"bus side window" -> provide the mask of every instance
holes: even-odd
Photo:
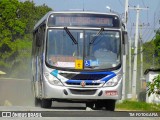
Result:
[[[45,30],[43,26],[39,28],[36,32],[36,45],[37,47],[41,47],[41,46],[43,43],[44,36]]]
[[[32,55],[34,56],[35,55],[36,43],[36,32],[34,32],[33,35],[32,48]]]
[[[36,34],[36,46],[39,47],[41,46],[41,39],[39,31],[37,31]]]

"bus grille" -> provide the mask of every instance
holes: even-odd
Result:
[[[74,89],[70,89],[70,91],[72,94],[79,95],[94,95],[96,92],[96,90],[85,90],[87,89],[83,90],[78,89],[80,90]]]
[[[86,86],[97,86],[101,84],[102,83],[86,83]],[[70,85],[75,85],[80,86],[80,83],[69,83],[69,82],[65,84]]]

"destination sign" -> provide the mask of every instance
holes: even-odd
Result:
[[[98,27],[119,27],[119,20],[117,16],[105,15],[101,15],[85,14],[59,14],[57,15],[52,15],[50,16],[48,25],[51,26],[81,26]]]
[[[85,26],[89,25],[90,27],[90,25],[103,26],[113,26],[112,18],[105,18],[91,17],[74,17],[70,16],[72,17],[56,17],[56,25],[78,25],[78,26],[80,25]]]

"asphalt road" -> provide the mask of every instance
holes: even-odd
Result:
[[[33,97],[31,93],[31,81],[26,79],[11,79],[7,78],[9,79],[0,79],[0,105],[3,106],[3,105],[8,106],[12,105],[15,106],[28,106],[33,105]]]
[[[33,101],[34,101],[32,92],[31,91],[31,81],[26,79],[0,79],[0,106],[32,106],[32,107],[34,106]],[[71,103],[63,103],[53,102],[54,107],[50,108],[55,110],[60,109],[58,110],[66,109],[70,109],[72,110],[77,109],[84,110],[85,108],[85,104]]]
[[[143,120],[157,119],[157,116],[156,118],[140,117],[142,118],[134,117],[129,117],[132,112],[126,111],[117,111],[113,112],[109,111],[96,111],[85,107],[85,104],[75,103],[63,103],[53,102],[54,106],[49,109],[46,109],[38,107],[34,107],[33,102],[33,97],[31,91],[31,84],[30,80],[14,79],[0,79],[0,120],[3,112],[7,111],[12,113],[11,114],[16,118],[13,119],[17,120],[22,119],[18,117],[15,117],[16,113],[19,113],[23,115],[35,113],[36,113],[44,118],[38,118],[38,119],[47,119],[52,119],[54,116],[54,120],[64,120],[62,119],[68,120],[72,120],[76,118],[76,120],[80,120],[84,119],[89,120],[105,120],[109,118],[109,119],[114,120],[118,119],[119,120],[127,120],[131,119],[136,120],[138,119]],[[32,119],[38,120],[37,119],[37,118],[33,118]],[[3,120],[7,119],[8,118],[3,118]],[[28,118],[23,118],[23,120],[26,119]]]

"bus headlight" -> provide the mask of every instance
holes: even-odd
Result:
[[[117,85],[120,79],[121,81],[122,77],[119,73],[119,75],[117,75],[111,79],[106,82],[103,86],[104,87],[109,87]]]
[[[50,84],[58,86],[63,86],[62,82],[55,77],[49,73],[46,73],[44,74],[47,79],[48,80]]]

